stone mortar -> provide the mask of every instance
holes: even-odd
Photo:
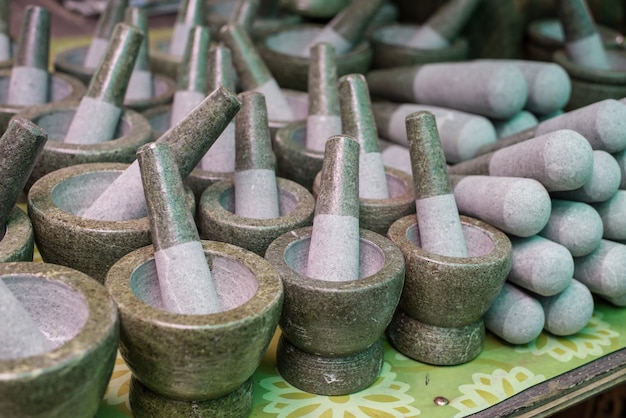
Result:
[[[393,23],[378,27],[370,33],[369,38],[373,53],[372,68],[386,68],[438,62],[463,61],[468,59],[469,49],[466,38],[459,38],[446,48],[434,49],[425,49],[409,47],[403,44],[406,39],[410,38],[419,27],[418,25],[402,23]]]
[[[611,70],[605,70],[585,67],[571,61],[564,50],[557,50],[553,55],[554,62],[562,66],[570,76],[572,87],[571,97],[564,110],[572,110],[606,99],[620,99],[626,96],[626,51],[620,46],[606,49],[607,57],[611,66]]]
[[[299,54],[317,34],[322,30],[323,26],[315,24],[300,24],[281,28],[262,37],[256,43],[257,50],[280,86],[285,88],[303,91],[308,91],[308,80],[309,58]],[[347,53],[336,57],[338,77],[352,73],[366,73],[370,66],[372,59],[372,51],[369,42],[364,40]]]
[[[321,171],[324,156],[323,152],[309,149],[305,147],[306,133],[306,122],[293,122],[277,130],[276,134],[272,140],[272,145],[276,156],[277,168],[277,172],[279,176],[292,180],[302,185],[309,190],[312,190],[315,176]]]
[[[315,201],[312,195],[302,185],[286,179],[277,178],[277,183],[279,190],[280,210],[281,216],[273,219],[258,219],[239,216],[234,213],[234,180],[225,180],[214,184],[206,189],[199,202],[198,209],[198,219],[201,238],[206,239],[225,242],[242,247],[263,256],[269,244],[282,234],[312,224],[315,207]]]
[[[67,266],[83,272],[102,282],[111,266],[125,254],[151,243],[150,229],[148,217],[123,221],[103,221],[84,218],[77,215],[94,201],[129,165],[121,163],[95,163],[77,165],[57,170],[43,177],[32,186],[28,196],[28,211],[32,221],[35,235],[35,241],[44,261]],[[195,202],[191,191],[187,189],[187,198],[191,206],[195,209]]]
[[[399,350],[405,346],[395,341],[406,337],[421,341],[420,345],[433,348],[422,355],[419,346],[408,346],[415,351],[403,352],[407,356],[428,363],[449,365],[469,361],[481,352],[484,334],[482,318],[498,294],[511,267],[511,242],[505,234],[494,227],[477,219],[461,216],[461,222],[468,250],[468,257],[452,257],[435,254],[424,250],[420,247],[416,216],[409,215],[396,221],[389,229],[388,236],[402,250],[406,263],[406,276],[399,307],[406,315],[397,314],[392,322],[388,334],[392,343]],[[442,347],[448,347],[449,351],[431,342],[433,338],[448,342]],[[416,336],[411,334],[421,329],[426,331]],[[472,341],[480,336],[480,345]],[[413,320],[423,324],[412,324]],[[467,327],[462,333],[458,330]]]
[[[34,234],[32,225],[29,217],[16,205],[9,215],[6,226],[2,230],[0,236],[0,263],[19,261],[24,261],[28,262],[33,261],[34,247]]]
[[[50,75],[50,99],[48,103],[66,102],[76,101],[80,100],[86,91],[86,87],[82,81],[68,74],[55,72]],[[4,69],[0,71],[0,132],[4,132],[8,125],[9,120],[15,115],[25,109],[26,107],[5,104],[10,81],[11,69]]]
[[[76,416],[95,416],[99,408],[113,369],[119,341],[118,315],[116,306],[105,288],[84,274],[66,267],[44,263],[1,263],[0,268],[0,277],[22,303],[44,334],[50,338],[54,346],[52,350],[41,355],[0,361],[0,409],[5,416],[50,418]]]
[[[45,175],[61,168],[81,164],[103,162],[109,162],[130,163],[134,161],[137,148],[144,144],[153,140],[152,132],[148,121],[140,113],[130,110],[124,110],[117,128],[114,139],[96,144],[71,144],[62,142],[78,107],[78,102],[73,102],[54,103],[26,108],[16,116],[28,119],[38,125],[48,133],[48,139],[26,185],[27,190],[39,179]]]
[[[372,348],[382,336],[396,309],[404,279],[404,260],[400,251],[390,240],[374,232],[360,229],[360,279],[350,281],[329,281],[305,277],[312,227],[305,227],[283,234],[269,245],[265,257],[278,271],[285,287],[285,299],[280,324],[284,336],[293,347],[282,353],[288,360],[281,373],[285,378],[300,376],[289,382],[304,390],[311,390],[307,382],[322,382],[324,373],[333,373],[347,364],[370,366],[354,370],[351,382],[315,384],[314,392],[329,395],[347,394],[365,388],[374,381],[363,376],[377,377],[382,361],[382,350]],[[302,375],[293,371],[294,367],[300,369],[298,357],[305,362],[317,362],[316,368],[307,367],[309,373]],[[372,366],[378,370],[373,374]]]
[[[229,244],[212,241],[202,241],[224,311],[212,314],[190,315],[163,311],[152,245],[143,247],[123,257],[109,271],[105,284],[118,306],[120,314],[121,332],[120,352],[134,375],[144,385],[157,394],[168,399],[187,401],[216,399],[231,393],[249,379],[260,363],[277,326],[283,301],[283,287],[278,273],[267,261],[253,253]]]

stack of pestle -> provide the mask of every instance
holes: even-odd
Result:
[[[566,129],[561,129],[485,154],[449,167],[449,174],[464,174],[521,177],[533,178],[541,183],[549,192],[575,189],[581,187],[590,180],[593,170],[593,151],[589,142],[586,138],[574,131]]]
[[[293,112],[285,98],[276,80],[261,57],[260,57],[252,40],[243,27],[237,24],[230,23],[223,26],[220,31],[220,38],[225,45],[230,49],[232,55],[233,63],[237,73],[239,82],[243,90],[253,90],[264,94],[266,100],[268,112],[268,116],[270,120],[294,120]]]
[[[310,41],[309,46],[304,48],[301,52],[304,56],[308,56],[310,48],[319,43],[325,42],[331,44],[335,49],[336,55],[342,55],[349,51],[362,40],[363,36],[368,24],[378,11],[383,4],[383,0],[356,0],[337,13],[333,19]]]
[[[130,101],[150,99],[154,95],[153,82],[153,75],[150,67],[149,50],[149,31],[148,18],[145,9],[138,7],[130,7],[125,10],[124,22],[130,25],[137,27],[143,34],[143,39],[135,60],[134,67],[129,80],[124,99],[126,102]]]
[[[133,71],[134,63],[142,42],[143,36],[141,30],[123,23],[118,23],[115,27],[111,40],[107,46],[105,54],[92,79],[85,95],[81,100],[67,131],[64,142],[75,144],[93,144],[112,140],[124,108],[123,102],[130,77]]]
[[[371,94],[376,97],[404,103],[414,103],[451,108],[496,119],[507,119],[521,111],[527,101],[529,89],[523,74],[517,67],[507,62],[487,61],[470,61],[466,62],[431,63],[368,71],[367,79]]]
[[[479,155],[494,151],[552,132],[562,129],[574,130],[587,139],[594,150],[602,150],[612,154],[618,154],[626,148],[626,104],[613,99],[605,99],[574,110],[569,111],[542,121],[536,126],[524,131],[481,147],[478,151]]]
[[[471,17],[474,11],[481,0],[449,0],[437,10],[429,17],[405,43],[405,47],[424,49],[438,49],[448,47],[456,38]]]
[[[224,87],[219,87],[210,94],[197,106],[175,125],[162,135],[156,142],[163,142],[167,143],[176,150],[175,155],[183,179],[189,174],[226,127],[240,107],[240,103],[234,94]],[[80,216],[92,219],[111,220],[136,219],[147,215],[138,162],[133,162]]]
[[[116,25],[122,22],[124,18],[124,14],[129,4],[128,0],[109,0],[104,10],[100,16],[89,46],[84,57],[83,67],[87,69],[96,69],[100,64],[104,56],[111,39],[117,37],[114,33]]]
[[[525,131],[534,127],[540,122],[534,114],[526,110],[522,110],[511,118],[504,120],[491,120],[495,129],[496,133],[498,139],[507,137]]]
[[[438,130],[446,161],[451,164],[457,163],[475,157],[479,149],[497,140],[496,133],[493,123],[486,117],[458,110],[445,107],[407,103],[397,103],[376,101],[372,103],[372,108],[378,130],[382,138],[408,148],[408,141],[404,121],[407,116],[418,111],[427,111],[435,115]]]
[[[186,49],[186,45],[189,38],[188,34],[191,29],[196,26],[200,26],[204,25],[204,14],[205,2],[201,0],[182,0],[180,3],[177,14],[172,36],[170,40],[168,50],[169,54],[178,57],[182,57]]]
[[[16,50],[14,54],[14,60],[5,102],[9,105],[16,106],[31,106],[48,102],[50,98],[50,75],[48,71],[50,28],[50,17],[47,9],[35,6],[27,6],[20,29],[20,33]]]
[[[204,314],[220,312],[220,302],[203,249],[192,213],[184,197],[184,188],[180,170],[176,163],[177,158],[173,154],[168,144],[163,142],[155,142],[142,146],[137,153],[150,226],[156,268],[163,306],[167,311],[186,314]]]
[[[3,158],[0,164],[0,187],[3,197],[0,201],[0,216],[1,240],[5,238],[9,216],[12,211],[36,161],[42,150],[48,135],[36,125],[26,119],[14,118],[0,139],[0,146]],[[3,342],[0,346],[0,359],[5,360],[31,356],[43,353],[51,349],[52,344],[37,326],[18,298],[11,291],[0,278],[0,313],[3,319],[0,326],[0,338]]]
[[[235,118],[236,131],[235,135],[236,151],[236,160],[234,178],[235,204],[235,214],[243,217],[259,219],[271,219],[280,217],[279,193],[275,171],[275,157],[272,150],[267,119],[267,110],[264,95],[258,92],[251,91],[242,93],[238,96],[242,104],[242,108]]]
[[[601,39],[597,31],[592,17],[587,4],[586,0],[559,0],[556,2],[558,15],[563,28],[565,43],[565,49],[569,57],[573,62],[586,67],[607,70],[611,68],[611,66]]]

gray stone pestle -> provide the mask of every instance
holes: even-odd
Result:
[[[159,138],[156,142],[166,142],[173,148],[177,164],[181,173],[181,177],[186,178],[232,119],[240,107],[240,103],[235,95],[228,89],[220,87],[209,95],[177,124],[173,126]],[[81,216],[93,219],[103,219],[114,220],[139,218],[147,215],[138,164],[134,162],[93,203],[90,207],[83,212]]]
[[[164,308],[171,312],[187,314],[206,314],[220,311],[220,302],[204,252],[193,216],[185,199],[183,182],[174,158],[167,144],[162,142],[154,143],[143,145],[137,153],[150,226],[155,262]]]

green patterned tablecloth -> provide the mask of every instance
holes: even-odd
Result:
[[[445,367],[431,366],[409,359],[387,344],[382,372],[378,380],[369,389],[347,396],[319,396],[298,390],[282,379],[275,369],[275,338],[260,366],[253,376],[254,386],[254,397],[252,417],[294,418],[298,417],[317,418],[396,417],[462,417],[485,409],[539,383],[563,374],[626,346],[626,311],[597,300],[595,312],[587,327],[577,334],[569,337],[556,337],[544,332],[530,345],[510,346],[488,332],[483,352],[475,360],[459,366]],[[98,415],[99,418],[121,418],[131,416],[128,401],[128,392],[130,373],[122,359],[118,357],[110,383]],[[436,406],[433,400],[437,397],[444,397],[450,401],[447,406]]]

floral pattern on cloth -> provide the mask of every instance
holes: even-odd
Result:
[[[460,385],[458,389],[464,394],[450,401],[450,405],[460,411],[454,418],[462,417],[482,410],[545,380],[545,376],[540,374],[536,375],[531,371],[523,367],[514,367],[508,371],[501,369],[496,369],[491,374],[479,373],[472,374],[472,379],[473,383]]]
[[[608,323],[602,320],[603,313],[596,310],[586,327],[573,336],[563,337],[558,337],[544,332],[540,336],[530,343],[516,348],[517,352],[524,353],[529,352],[535,355],[542,355],[546,354],[558,361],[565,363],[570,361],[574,358],[584,359],[591,356],[599,356],[604,354],[604,348],[609,347],[613,339],[618,337],[619,333],[612,329]]]

